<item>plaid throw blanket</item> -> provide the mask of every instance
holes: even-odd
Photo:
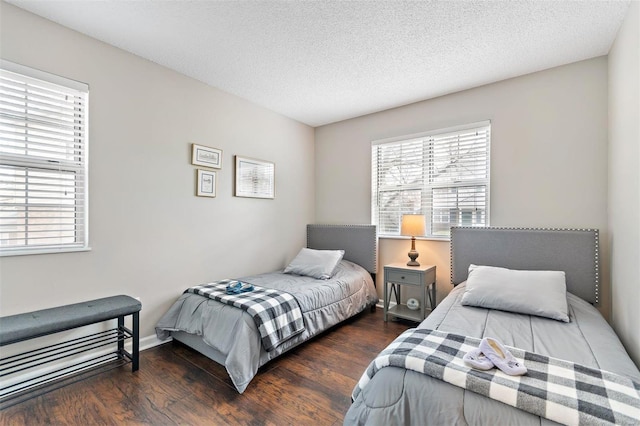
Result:
[[[297,301],[291,294],[273,289],[254,286],[254,290],[246,293],[236,294],[226,294],[226,286],[236,284],[238,281],[228,279],[188,288],[184,293],[194,293],[244,310],[252,316],[260,333],[263,347],[266,351],[270,351],[288,339],[304,331],[305,327],[300,308]]]
[[[519,360],[523,360],[529,372],[523,376],[509,376],[497,369],[482,371],[471,369],[465,365],[462,358],[465,353],[479,346],[479,339],[427,329],[410,329],[399,336],[372,361],[352,393],[353,401],[381,367],[393,366],[413,370],[494,399],[539,416],[567,425],[600,425],[605,424],[638,425],[640,417],[640,383],[620,375],[509,347],[509,351]]]

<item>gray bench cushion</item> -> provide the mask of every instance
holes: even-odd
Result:
[[[25,340],[75,328],[135,313],[141,310],[141,302],[129,296],[119,295],[69,305],[9,316],[0,318],[0,347]]]

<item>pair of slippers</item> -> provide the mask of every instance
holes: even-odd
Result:
[[[479,348],[473,350],[464,355],[463,360],[465,363],[475,369],[482,370],[488,370],[497,367],[505,373],[509,375],[523,375],[527,373],[527,368],[520,362],[497,340],[489,337],[484,337],[480,343]]]
[[[249,292],[253,290],[254,286],[251,284],[243,284],[243,283],[239,281],[232,284],[230,284],[226,286],[226,293],[229,294],[237,294]]]

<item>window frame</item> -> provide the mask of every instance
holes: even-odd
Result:
[[[491,120],[477,122],[419,133],[371,141],[372,158],[371,179],[371,201],[372,223],[378,227],[378,236],[382,238],[407,238],[400,235],[399,225],[396,233],[386,232],[380,221],[380,217],[383,213],[379,207],[381,200],[380,194],[393,192],[420,191],[421,200],[430,200],[427,202],[421,201],[419,212],[414,209],[405,211],[401,206],[398,210],[398,225],[402,214],[424,214],[426,218],[426,235],[417,238],[429,240],[449,241],[450,237],[449,232],[445,235],[437,235],[433,233],[432,224],[435,213],[433,194],[433,189],[444,188],[463,188],[467,187],[476,188],[484,187],[485,194],[484,223],[480,225],[472,224],[468,226],[490,226],[490,189],[491,129]],[[475,129],[480,130],[487,129],[486,144],[486,178],[466,179],[457,182],[451,181],[433,182],[434,158],[434,138],[460,133]],[[385,146],[389,147],[413,144],[422,143],[421,163],[422,177],[420,181],[412,184],[379,187],[381,165],[378,158],[378,147]],[[456,202],[457,211],[462,210]],[[425,149],[429,150],[426,154]]]
[[[68,173],[73,173],[73,179],[68,180],[73,188],[73,202],[69,204],[71,213],[67,218],[72,224],[64,224],[59,220],[53,223],[62,232],[64,227],[73,234],[73,242],[29,245],[29,235],[25,234],[25,244],[12,246],[0,244],[0,257],[25,255],[89,251],[89,88],[87,84],[4,60],[0,60],[0,70],[24,80],[25,84],[39,79],[46,87],[58,86],[68,96],[79,96],[81,108],[79,113],[81,125],[78,136],[74,136],[74,145],[80,153],[72,155],[72,160],[62,158],[59,152],[54,151],[49,155],[10,154],[6,152],[0,155],[0,167],[8,170],[13,169],[18,177],[24,172],[24,193],[25,203],[24,210],[25,214],[24,223],[25,232],[29,225],[28,216],[29,179],[38,179],[34,176],[40,175],[44,185],[53,186],[52,191],[64,187],[66,182],[63,176]],[[53,140],[53,144],[69,151],[69,145]],[[0,142],[7,149],[11,150],[11,143]],[[11,191],[10,181],[7,179],[5,190]],[[3,118],[10,120],[10,113],[3,113]],[[25,115],[23,120],[27,123],[31,120]],[[0,214],[6,214],[0,205]],[[64,199],[60,196],[53,201]],[[24,136],[28,146],[28,136]],[[25,130],[30,126],[24,123]],[[47,144],[40,152],[47,149]],[[45,220],[41,225],[48,225]],[[45,180],[53,178],[53,182]],[[58,177],[50,176],[57,173]],[[40,188],[37,192],[44,191]]]

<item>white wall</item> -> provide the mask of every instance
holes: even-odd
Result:
[[[609,54],[609,229],[611,253],[612,318],[615,329],[636,365],[640,365],[640,261],[640,67],[640,3],[633,2],[611,50]]]
[[[370,223],[371,178],[370,141],[490,119],[492,124],[491,171],[491,225],[499,226],[599,228],[601,233],[603,269],[602,276],[608,277],[607,215],[607,61],[605,56],[500,82],[390,110],[316,128],[316,221],[320,223]],[[449,243],[423,240],[416,243],[421,264],[436,264],[439,300],[450,291]],[[410,243],[401,239],[383,239],[380,243],[379,265],[405,260]],[[607,316],[609,312],[609,284],[604,279],[601,311]],[[380,291],[382,282],[380,273],[377,287]]]
[[[0,259],[0,314],[7,315],[118,294],[142,297],[143,309],[141,315],[141,337],[150,336],[157,320],[186,287],[214,280],[268,271],[284,266],[305,243],[306,224],[314,221],[314,131],[309,127],[140,58],[65,28],[0,1],[1,13],[0,53],[4,59],[87,83],[90,87],[90,252],[6,257]],[[267,200],[232,197],[233,158],[236,154],[272,161],[276,163],[276,200]],[[223,168],[218,174],[217,199],[194,196],[196,167],[190,164],[190,146],[192,142],[223,149]]]

